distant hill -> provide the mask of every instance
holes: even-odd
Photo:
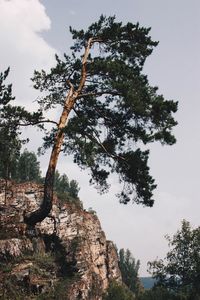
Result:
[[[151,277],[140,277],[140,279],[142,283],[142,285],[143,285],[145,289],[151,289],[155,283],[156,280]]]

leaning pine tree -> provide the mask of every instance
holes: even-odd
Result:
[[[127,204],[130,200],[148,206],[152,206],[154,202],[152,198],[153,192],[156,186],[153,179],[149,173],[148,161],[149,151],[142,151],[138,145],[159,141],[163,144],[175,144],[175,139],[171,132],[172,128],[177,124],[172,115],[177,111],[177,102],[165,100],[163,96],[157,94],[157,88],[149,85],[147,77],[142,72],[143,66],[147,57],[152,53],[153,49],[158,43],[151,40],[149,34],[150,30],[131,23],[124,24],[116,22],[115,17],[109,17],[101,16],[98,22],[92,24],[87,31],[82,30],[78,31],[70,28],[74,44],[71,48],[71,55],[65,55],[63,60],[56,55],[57,65],[48,73],[35,71],[33,80],[35,88],[43,92],[45,96],[39,98],[40,110],[54,109],[61,106],[62,110],[59,122],[45,135],[43,148],[53,147],[45,180],[44,197],[41,207],[26,218],[26,223],[32,226],[41,221],[48,215],[52,208],[53,186],[55,171],[60,151],[73,156],[75,161],[80,167],[89,169],[91,174],[91,183],[96,185],[102,193],[108,189],[107,179],[111,173],[117,173],[123,188],[119,196],[121,202]]]

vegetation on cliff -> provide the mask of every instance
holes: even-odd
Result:
[[[24,222],[23,213],[29,214],[33,210],[38,208],[43,198],[43,190],[42,185],[31,182],[20,183],[8,182],[7,190],[5,192],[5,181],[0,179],[0,274],[0,299],[18,300],[25,299],[62,299],[71,300],[75,299],[94,300],[99,300],[111,280],[121,281],[121,277],[118,265],[117,254],[113,243],[107,240],[97,217],[85,210],[79,205],[77,205],[77,199],[70,200],[66,199],[62,203],[55,196],[51,214],[42,222],[37,224],[33,231]],[[4,197],[7,192],[7,201],[5,204]]]

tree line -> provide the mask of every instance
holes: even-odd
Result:
[[[138,273],[140,262],[135,260],[133,256],[129,250],[120,249],[118,253],[119,261],[119,266],[122,276],[123,285],[113,282],[111,283],[109,288],[104,297],[105,300],[200,300],[200,227],[192,228],[191,224],[187,221],[183,220],[180,228],[172,237],[166,236],[167,242],[168,240],[169,250],[164,259],[158,259],[148,263],[148,270],[150,274],[155,281],[154,285],[151,289],[145,290],[142,286]]]
[[[6,180],[13,180],[18,183],[27,182],[34,182],[44,184],[44,177],[42,177],[42,173],[40,168],[40,164],[36,155],[33,151],[29,151],[25,148],[23,152],[21,152],[21,143],[16,136],[6,135],[9,132],[5,132],[4,129],[0,129],[0,177]],[[55,177],[54,185],[54,189],[60,201],[74,200],[77,199],[78,201],[78,194],[80,189],[78,183],[75,179],[70,180],[66,174],[60,174],[58,170],[56,170]]]

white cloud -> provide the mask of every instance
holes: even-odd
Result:
[[[27,100],[34,97],[34,93],[30,88],[31,84],[30,79],[33,73],[34,69],[48,68],[53,64],[55,51],[43,38],[41,35],[42,31],[49,30],[51,26],[51,22],[45,11],[45,7],[37,0],[13,0],[9,1],[5,0],[0,0],[0,38],[1,42],[0,61],[0,69],[1,71],[10,66],[11,68],[10,79],[13,83],[14,88],[14,92],[23,103],[27,102]]]

